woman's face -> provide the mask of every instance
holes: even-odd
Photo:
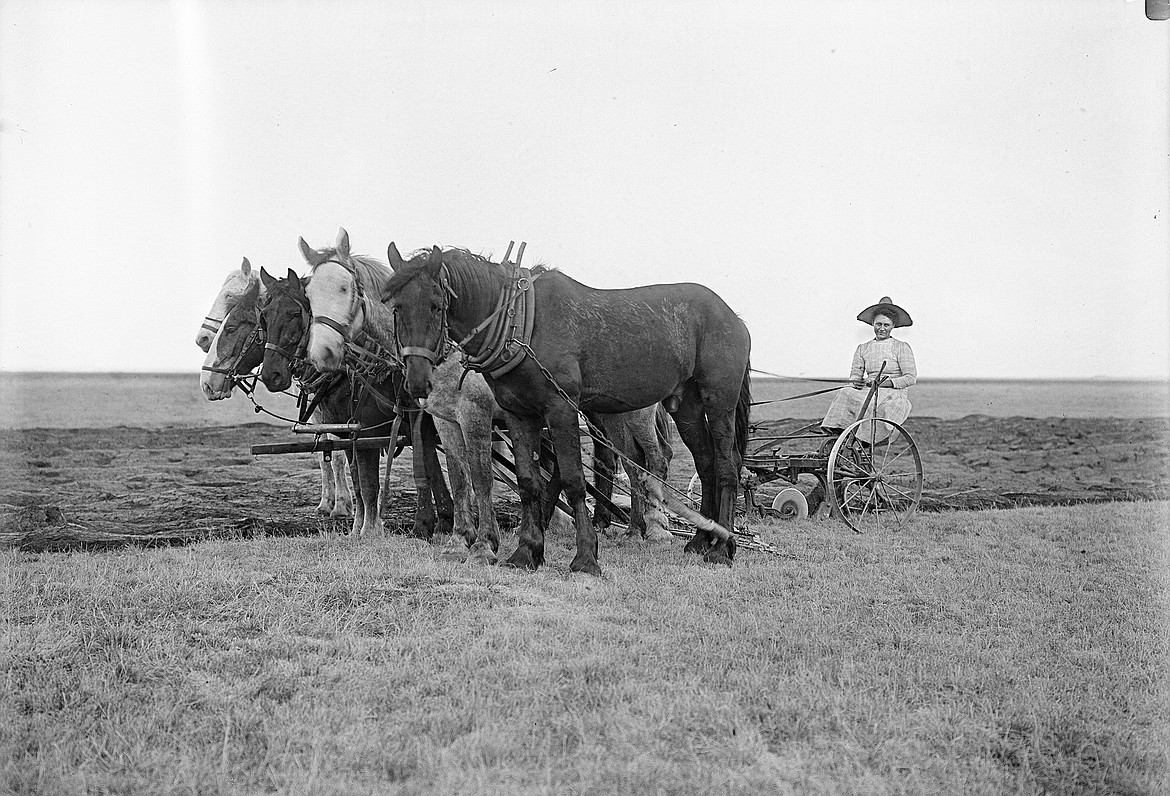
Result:
[[[883,340],[889,338],[893,328],[892,320],[886,316],[880,314],[874,317],[873,326],[875,336],[877,340]]]

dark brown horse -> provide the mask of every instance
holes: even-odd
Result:
[[[750,401],[750,338],[745,324],[714,292],[697,284],[656,285],[620,290],[597,290],[556,271],[526,273],[460,249],[424,251],[405,263],[393,243],[387,253],[395,272],[382,293],[395,312],[397,336],[405,359],[407,390],[416,397],[428,395],[430,375],[447,332],[483,370],[500,406],[507,412],[516,452],[522,507],[519,545],[507,563],[532,570],[544,562],[544,534],[549,513],[538,468],[532,462],[545,423],[555,445],[564,492],[573,510],[578,549],[569,569],[598,575],[597,538],[586,507],[577,418],[578,410],[608,414],[632,411],[662,402],[673,416],[680,435],[692,454],[703,486],[701,513],[728,530],[732,528],[740,465],[746,444]],[[730,564],[735,554],[735,538],[700,529],[685,548],[715,562]]]

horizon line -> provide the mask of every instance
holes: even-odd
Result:
[[[1095,375],[1086,377],[1018,376],[937,376],[920,378],[918,383],[929,382],[1086,382],[1137,382],[1170,384],[1170,375],[1163,376],[1151,375],[1139,376]],[[0,367],[0,377],[7,376],[109,376],[122,377],[145,376],[199,376],[201,371],[195,370],[12,370]],[[753,375],[752,381],[818,381],[829,380],[845,382],[839,375],[818,376],[804,374],[796,376]]]

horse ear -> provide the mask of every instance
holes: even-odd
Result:
[[[393,270],[397,270],[405,264],[394,242],[390,242],[387,249],[387,254],[389,265]]]
[[[243,258],[240,270],[246,276],[250,275],[251,271],[251,266],[250,262],[246,256]]]
[[[287,271],[286,279],[289,286],[294,292],[304,292],[299,277],[293,269],[289,268]]]
[[[349,256],[350,250],[349,240],[347,231],[343,227],[339,227],[339,231],[336,239],[335,248],[341,256]]]
[[[266,290],[272,290],[277,280],[266,272],[263,266],[260,270],[260,279]]]
[[[442,251],[438,245],[434,245],[428,257],[427,264],[427,269],[438,269],[443,263]]]
[[[302,256],[308,264],[314,267],[325,261],[324,257],[308,245],[303,238],[299,238],[299,246]]]

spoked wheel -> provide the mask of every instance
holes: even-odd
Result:
[[[827,467],[827,481],[833,509],[852,530],[861,533],[872,531],[897,531],[908,523],[921,500],[923,473],[919,451],[911,436],[898,424],[882,418],[870,418],[853,422],[833,444]]]

